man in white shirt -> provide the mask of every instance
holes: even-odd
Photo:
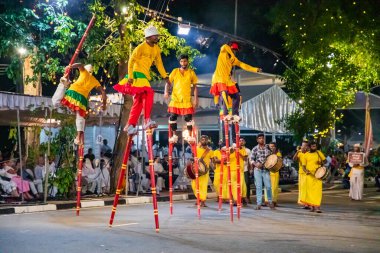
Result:
[[[41,194],[43,193],[43,182],[45,170],[45,162],[44,155],[43,157],[42,155],[38,157],[38,161],[34,169],[34,183],[37,188],[38,193]]]

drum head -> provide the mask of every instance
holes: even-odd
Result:
[[[321,179],[326,175],[327,169],[324,167],[319,167],[316,171],[314,176],[316,177],[314,178]]]
[[[264,166],[266,169],[270,169],[274,166],[276,165],[278,159],[277,155],[273,154],[271,155],[269,155],[266,160],[264,164]]]

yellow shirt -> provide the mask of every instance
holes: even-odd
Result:
[[[170,73],[169,78],[170,81],[173,85],[173,89],[172,93],[171,100],[177,102],[191,102],[191,89],[192,85],[195,85],[198,81],[197,77],[195,73],[192,69],[187,69],[182,73],[181,74],[180,68],[176,68]]]
[[[306,166],[306,169],[310,171],[313,175],[315,173],[316,169],[322,166],[322,162],[326,159],[322,152],[318,151],[312,153],[311,152],[307,152],[302,158],[302,160],[301,162],[303,166]]]
[[[239,150],[239,161],[240,171],[242,172],[244,169],[244,157],[248,156],[245,148],[243,148]],[[236,154],[235,149],[234,151],[230,153],[230,160],[231,170],[237,170],[236,163]]]
[[[259,69],[251,66],[240,61],[238,59],[234,54],[231,49],[230,46],[225,44],[221,48],[220,53],[218,57],[216,68],[212,78],[212,84],[219,83],[223,83],[229,86],[234,84],[235,82],[232,81],[230,77],[231,71],[233,66],[237,66],[247,71],[252,72],[258,72]]]
[[[302,168],[302,161],[303,157],[308,153],[306,152],[307,153],[299,152],[298,151],[297,159],[298,157],[299,165],[299,172],[297,173],[301,174],[305,174],[304,170]]]
[[[162,78],[166,78],[167,74],[164,68],[161,57],[161,51],[157,44],[152,47],[147,44],[147,42],[143,42],[134,49],[128,63],[128,74],[131,75],[134,71],[143,73],[149,80],[151,79],[150,72],[150,68],[154,63]]]
[[[210,149],[206,155],[203,159],[203,160],[205,163],[208,168],[210,166],[211,158],[213,158],[214,157],[213,150]],[[205,151],[205,149],[201,147],[197,147],[197,155],[198,159],[200,159],[204,153]]]
[[[70,85],[70,88],[67,90],[72,90],[82,95],[87,98],[92,89],[97,87],[101,86],[97,79],[88,72],[87,70],[83,69],[84,70],[79,70],[80,72],[80,74],[76,82]]]

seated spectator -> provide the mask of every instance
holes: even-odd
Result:
[[[162,176],[163,174],[164,176],[165,172],[161,163],[161,161],[160,157],[156,157],[154,163],[154,167],[155,177],[156,185],[157,195],[161,191],[164,186],[164,180]]]
[[[103,140],[103,144],[100,149],[100,153],[101,157],[105,156],[109,157],[111,156],[112,158],[112,149],[109,145],[108,147],[108,141],[109,140],[105,139]]]
[[[12,160],[5,158],[7,160],[3,162],[3,166],[1,170],[0,171],[0,175],[4,177],[9,179],[16,184],[17,188],[17,191],[22,194],[25,200],[30,200],[34,199],[29,192],[30,190],[29,184],[28,182],[23,180],[20,176],[17,175],[17,171],[15,168],[16,163]]]
[[[101,194],[109,194],[110,190],[110,171],[111,169],[110,162],[109,158],[103,157],[103,158],[99,160],[97,158],[95,161],[95,167],[98,168],[99,168],[100,175],[101,189]]]
[[[37,190],[39,194],[43,194],[43,180],[45,168],[45,160],[43,155],[39,155],[37,163],[34,169],[34,183],[37,188]]]
[[[24,181],[28,182],[31,193],[33,194],[35,198],[40,199],[42,198],[42,194],[39,194],[35,186],[34,181],[34,176],[32,170],[28,169],[24,169],[22,171],[22,177]],[[15,167],[17,172],[17,175],[21,176],[21,164],[19,160],[17,160],[16,163]],[[24,158],[22,164],[24,168],[26,167],[26,159]]]
[[[94,165],[95,155],[93,153],[93,149],[91,148],[89,148],[87,154],[84,155],[84,159],[89,159],[91,162],[93,166],[94,167],[95,167]]]
[[[99,167],[98,167],[94,169],[90,160],[87,157],[83,166],[82,175],[82,189],[86,189],[86,194],[92,194],[97,193],[98,195],[102,194],[101,186],[102,184],[101,178],[100,176],[101,172]]]

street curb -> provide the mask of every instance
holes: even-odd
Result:
[[[22,206],[6,207],[0,208],[0,215],[14,214],[29,213],[60,210],[71,209],[76,208],[76,201],[68,201],[68,202],[52,204],[44,204],[28,205]],[[126,197],[118,199],[118,205],[126,205],[139,204],[152,203],[153,201],[151,196],[141,196],[139,197]],[[108,206],[113,206],[113,200],[97,200],[92,199],[88,200],[81,200],[81,208],[86,208]],[[173,201],[181,201],[196,198],[193,194],[184,193],[186,194],[177,194],[173,195]],[[169,196],[157,196],[157,202],[165,202],[169,201]],[[208,197],[213,196],[212,192],[210,196],[208,193]]]

